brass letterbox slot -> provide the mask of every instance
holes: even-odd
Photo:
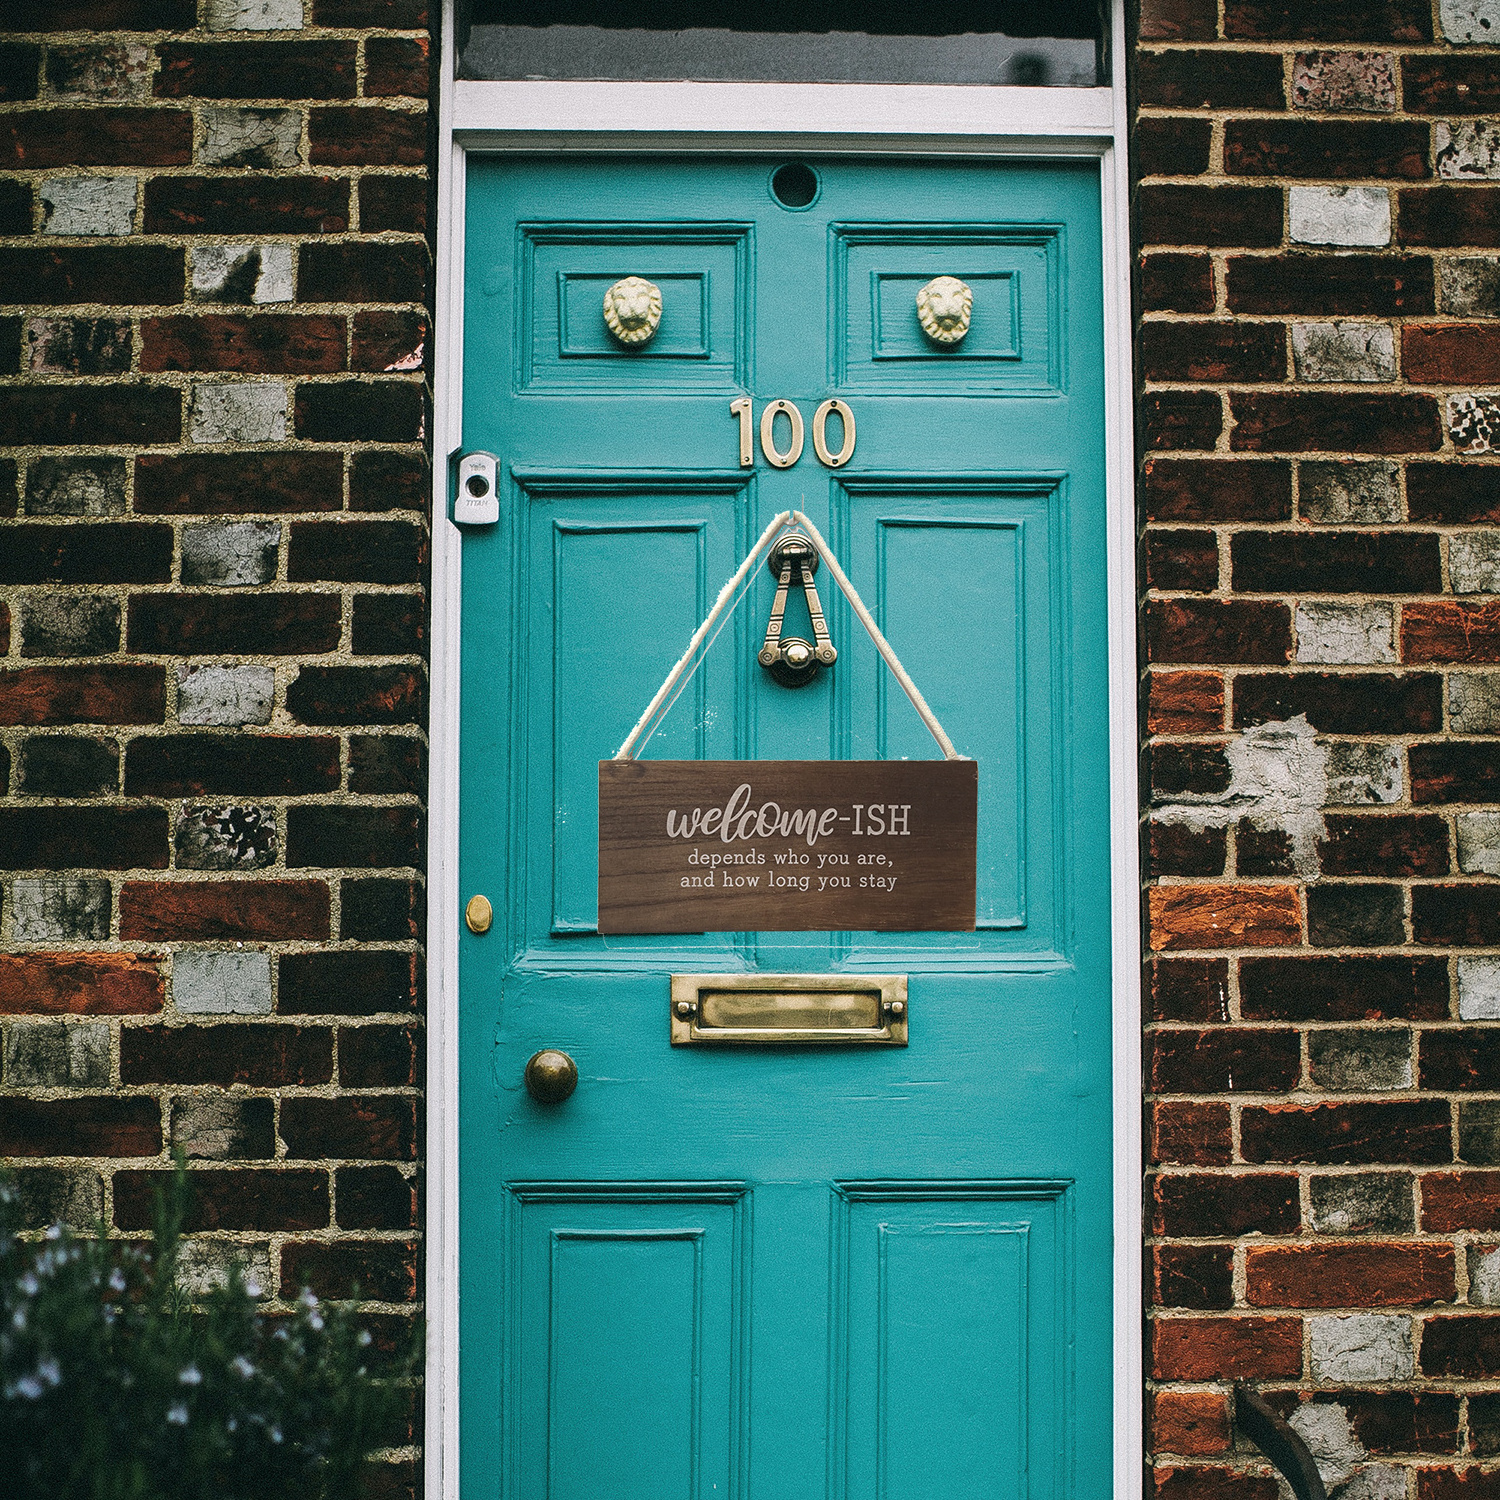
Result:
[[[692,974],[671,976],[670,1013],[671,1045],[908,1045],[908,987],[906,975],[758,974]]]

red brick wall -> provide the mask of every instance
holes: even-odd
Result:
[[[1500,405],[1500,50],[1500,10],[1488,0],[1143,0],[1133,57],[1143,659],[1147,863],[1149,1440],[1155,1487],[1166,1496],[1273,1500],[1266,1462],[1231,1436],[1231,1381],[1262,1382],[1324,1460],[1330,1485],[1358,1473],[1351,1495],[1500,1496],[1500,1062],[1500,813]]]
[[[0,686],[0,1018],[3,1022],[0,1158],[18,1171],[33,1223],[103,1217],[124,1233],[148,1225],[150,1183],[182,1146],[197,1189],[190,1264],[209,1278],[230,1253],[249,1254],[272,1296],[359,1290],[376,1315],[399,1322],[416,1310],[425,690],[427,225],[430,43],[426,0],[13,0],[0,7],[0,519]],[[413,1430],[400,1430],[371,1493],[408,1493],[417,1475]]]

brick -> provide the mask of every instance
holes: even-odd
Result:
[[[207,0],[205,20],[210,31],[249,31],[302,30],[304,16],[303,0]]]
[[[143,455],[136,460],[136,511],[148,514],[229,514],[336,510],[342,507],[343,459],[338,454],[289,452],[269,453],[234,452],[209,454]]]
[[[1146,606],[1146,628],[1150,661],[1179,663],[1270,664],[1288,661],[1292,655],[1291,614],[1287,606],[1280,602],[1152,600]]]
[[[316,442],[407,442],[420,440],[424,429],[422,388],[414,383],[391,381],[379,382],[340,382],[298,386],[295,401],[295,428],[298,439]]]
[[[1500,593],[1500,531],[1489,530],[1458,535],[1450,538],[1449,575],[1451,585],[1455,593]],[[1471,679],[1477,689],[1482,683],[1493,680],[1493,673]],[[1461,685],[1466,679],[1458,676],[1453,682]],[[1490,693],[1481,693],[1480,697],[1490,697]],[[1455,710],[1461,706],[1455,701]]]
[[[1449,258],[1441,262],[1438,269],[1442,309],[1446,312],[1462,316],[1500,316],[1500,259],[1482,256],[1470,258]]]
[[[293,582],[329,581],[395,584],[420,582],[425,572],[426,550],[423,528],[404,521],[352,523],[324,522],[301,522],[292,524],[287,578]]]
[[[174,955],[171,984],[172,1001],[179,1013],[186,1015],[269,1015],[272,999],[269,956],[264,952],[240,951],[227,952],[182,948]]]
[[[204,135],[196,153],[199,166],[261,169],[294,168],[301,164],[302,112],[294,109],[212,107],[202,110]]]
[[[1303,601],[1297,605],[1295,619],[1297,634],[1296,660],[1299,664],[1354,665],[1394,664],[1397,660],[1395,645],[1395,608],[1392,604]]]
[[[1177,743],[1152,745],[1149,750],[1151,787],[1161,800],[1182,796],[1209,796],[1226,791],[1230,785],[1231,773],[1223,742],[1183,744]]]
[[[425,748],[421,740],[408,736],[374,735],[352,735],[349,742],[349,791],[361,794],[423,795],[426,787],[426,763]]]
[[[1500,1091],[1500,1032],[1474,1029],[1423,1032],[1420,1041],[1420,1087],[1427,1090],[1446,1091],[1476,1090],[1490,1092]]]
[[[74,1024],[58,1021],[13,1023],[4,1028],[4,1071],[6,1087],[13,1089],[36,1088],[108,1088],[110,1081],[110,1032],[107,1023]]]
[[[120,891],[120,939],[127,941],[184,941],[325,940],[330,936],[329,895],[326,884],[316,880],[243,881],[227,882],[188,881],[165,883],[125,882]]]
[[[1493,0],[1440,0],[1438,8],[1442,33],[1445,38],[1456,43],[1486,43],[1494,40],[1496,26],[1500,19],[1495,12]]]
[[[315,41],[164,43],[159,46],[160,68],[154,89],[158,97],[242,99],[256,98],[321,99],[353,98],[357,92],[356,43],[332,39]]]
[[[132,954],[71,952],[0,954],[0,1014],[121,1015],[157,1013],[163,1008],[165,984],[153,957]]]
[[[373,242],[308,243],[301,249],[297,289],[299,302],[421,302],[426,299],[429,256],[425,243]]]
[[[349,508],[359,513],[404,509],[426,511],[429,503],[431,476],[424,456],[419,453],[402,453],[375,450],[355,453],[351,462]]]
[[[1148,686],[1147,732],[1153,734],[1183,734],[1218,730],[1224,726],[1224,686],[1222,677],[1215,673],[1181,672],[1159,672],[1150,674]]]
[[[137,196],[137,185],[135,177],[60,177],[40,183],[38,195],[42,206],[41,233],[64,236],[127,235],[133,233]]]
[[[1286,337],[1283,325],[1223,321],[1180,323],[1153,321],[1143,324],[1139,337],[1140,371],[1143,379],[1165,381],[1280,381],[1286,379]]]
[[[1500,1228],[1500,1172],[1427,1173],[1420,1179],[1422,1198],[1422,1228],[1429,1233],[1449,1233],[1469,1230],[1488,1231]]]
[[[283,176],[231,177],[174,176],[149,179],[145,191],[144,231],[149,234],[213,233],[218,234],[335,234],[349,227],[350,186],[347,180],[328,176]]]
[[[1412,55],[1403,59],[1402,76],[1405,107],[1411,114],[1478,115],[1500,109],[1500,81],[1488,56],[1450,54]]]
[[[29,738],[22,743],[17,761],[16,789],[20,795],[44,797],[88,797],[115,794],[119,783],[119,756],[117,743],[113,740],[79,736],[42,736]]]
[[[1433,452],[1442,446],[1442,432],[1436,403],[1429,397],[1413,394],[1235,392],[1229,397],[1232,417],[1231,447],[1236,451],[1271,452],[1349,451],[1367,453]]]
[[[1472,1314],[1428,1319],[1424,1326],[1422,1349],[1422,1371],[1424,1375],[1466,1379],[1493,1379],[1500,1374],[1500,1318],[1492,1314]],[[1464,1485],[1462,1494],[1472,1493],[1476,1500],[1482,1500],[1485,1493],[1478,1485]],[[1449,1490],[1458,1491],[1458,1485],[1453,1483]]]
[[[1393,381],[1396,375],[1394,331],[1389,324],[1315,322],[1295,324],[1291,330],[1296,379],[1307,382],[1342,383],[1375,383]]]
[[[275,1156],[274,1101],[269,1098],[226,1097],[209,1094],[179,1096],[172,1101],[169,1113],[169,1139],[174,1149],[181,1149],[189,1159],[226,1160],[268,1159]]]
[[[1310,1179],[1311,1229],[1320,1234],[1343,1235],[1368,1233],[1409,1234],[1415,1231],[1412,1178],[1404,1174],[1358,1173],[1317,1175]],[[1414,1433],[1399,1445],[1404,1452],[1417,1444]]]
[[[6,13],[6,29],[27,32],[62,32],[88,28],[129,30],[188,29],[196,25],[196,8],[192,0],[11,0]]]
[[[1492,393],[1449,393],[1445,401],[1445,417],[1449,435],[1457,451],[1468,454],[1488,454],[1500,449],[1500,403]]]
[[[1147,1067],[1148,1090],[1158,1093],[1282,1092],[1297,1086],[1301,1064],[1301,1040],[1298,1032],[1237,1028],[1216,1028],[1208,1030],[1171,1029],[1151,1034]]]
[[[1140,440],[1143,450],[1210,450],[1215,447],[1223,427],[1223,408],[1220,396],[1214,392],[1157,391],[1147,393],[1139,401]]]
[[[1230,1161],[1232,1145],[1228,1104],[1188,1102],[1154,1102],[1150,1107],[1148,1156],[1152,1162],[1198,1165],[1227,1165]]]
[[[120,1047],[121,1082],[125,1084],[177,1083],[264,1087],[308,1086],[329,1083],[333,1074],[332,1032],[326,1028],[240,1022],[232,1025],[138,1026],[122,1029]]]
[[[1275,1481],[1265,1476],[1222,1467],[1200,1466],[1156,1468],[1152,1472],[1154,1500],[1271,1500],[1276,1493]]]
[[[1188,117],[1145,116],[1137,119],[1131,138],[1131,166],[1137,176],[1167,175],[1177,176],[1202,174],[1208,169],[1211,129],[1209,122]]]
[[[165,810],[148,807],[0,807],[0,869],[163,869],[167,866]]]
[[[326,1228],[330,1217],[329,1179],[326,1170],[233,1167],[193,1169],[189,1177],[190,1196],[183,1227],[188,1233],[231,1230],[304,1231]],[[132,1170],[114,1174],[114,1206],[116,1227],[127,1230],[150,1229],[155,1196],[165,1184],[168,1174],[162,1171]]]
[[[194,443],[255,443],[280,442],[286,438],[286,383],[278,381],[232,382],[195,382],[191,391],[189,440]]]
[[[1500,135],[1489,121],[1438,121],[1433,128],[1434,161],[1438,177],[1449,180],[1467,181],[1480,180],[1500,176]]]
[[[429,183],[424,176],[390,176],[361,175],[358,186],[358,199],[361,230],[366,233],[394,232],[420,235],[426,233]]]
[[[421,673],[414,668],[392,667],[303,667],[287,692],[287,708],[299,722],[314,725],[399,724],[422,723],[425,717],[425,687]]]
[[[268,724],[271,718],[275,694],[275,674],[272,668],[254,664],[233,666],[179,664],[177,668],[178,686],[178,720],[180,724],[202,726],[219,725]]]
[[[1374,883],[1340,884],[1310,886],[1307,895],[1308,942],[1317,947],[1354,947],[1399,945],[1406,940],[1402,892],[1398,887]]]
[[[1468,1403],[1468,1421],[1470,1450],[1477,1455],[1492,1456],[1500,1451],[1500,1399],[1490,1394],[1477,1392],[1470,1396]]]
[[[416,1100],[410,1096],[358,1096],[335,1098],[284,1098],[280,1118],[280,1132],[290,1159],[327,1157],[363,1160],[414,1160],[417,1153]]]
[[[1233,1248],[1229,1246],[1160,1245],[1152,1248],[1150,1294],[1153,1304],[1158,1307],[1216,1310],[1231,1308],[1234,1303],[1233,1278]]]
[[[279,961],[279,992],[278,1009],[281,1014],[342,1015],[370,1015],[414,1012],[418,1001],[418,975],[416,954],[386,950],[285,954]]]
[[[1275,946],[1301,942],[1301,915],[1295,888],[1280,886],[1185,886],[1153,887],[1148,894],[1150,914],[1150,942],[1152,950],[1257,946]]]
[[[63,166],[182,166],[192,161],[192,117],[187,111],[152,108],[52,108],[8,112],[0,123],[0,169],[31,170]]]
[[[1213,1381],[1242,1378],[1249,1379],[1296,1378],[1302,1372],[1302,1326],[1300,1318],[1238,1317],[1230,1319],[1186,1318],[1158,1319],[1150,1322],[1151,1370],[1153,1378],[1164,1380]]]
[[[14,880],[11,889],[11,936],[19,942],[107,940],[110,932],[112,892],[108,879],[42,878]]]
[[[1326,876],[1376,875],[1395,878],[1444,875],[1450,871],[1446,820],[1434,815],[1374,815],[1329,813],[1324,816],[1326,836],[1318,845],[1322,873]]]
[[[1413,745],[1409,751],[1411,774],[1412,801],[1422,804],[1500,801],[1500,745],[1487,741],[1449,741]]]
[[[23,370],[35,373],[74,375],[118,374],[129,370],[132,356],[130,323],[114,319],[34,318],[26,319]]]
[[[296,796],[339,789],[339,743],[334,737],[236,734],[213,735],[195,734],[143,737],[132,741],[127,751],[125,784],[127,796],[171,797],[228,793],[256,796]]]
[[[34,44],[0,44],[0,102],[21,102],[35,98],[38,92],[41,61],[41,48]]]
[[[281,1252],[282,1295],[289,1297],[304,1286],[321,1298],[358,1298],[387,1302],[413,1302],[419,1294],[415,1244],[385,1241],[363,1242],[341,1241],[335,1244],[293,1243],[284,1245]]]
[[[1395,56],[1380,52],[1309,52],[1294,57],[1291,99],[1294,108],[1324,111],[1349,111],[1371,113],[1393,112],[1396,104]]]
[[[1251,1162],[1342,1164],[1404,1163],[1436,1164],[1452,1160],[1450,1109],[1445,1100],[1370,1102],[1244,1107],[1241,1120],[1242,1153]]]
[[[340,1229],[404,1229],[417,1227],[417,1196],[415,1179],[403,1177],[398,1168],[391,1166],[338,1167],[335,1172],[336,1216]]]
[[[183,594],[133,596],[126,625],[129,651],[171,654],[306,655],[336,650],[341,635],[340,600],[336,595],[301,593],[265,593],[250,595]]]
[[[0,672],[0,725],[83,724],[128,724],[160,722],[165,710],[165,672],[161,667],[144,665],[36,667]]]
[[[160,1105],[152,1098],[93,1096],[58,1100],[40,1100],[0,1096],[0,1154],[19,1157],[68,1156],[134,1157],[159,1155],[162,1143]]]
[[[350,368],[357,370],[375,372],[408,372],[423,368],[425,347],[429,331],[426,315],[401,311],[370,311],[355,314]]]
[[[99,44],[69,45],[52,44],[47,48],[46,77],[49,93],[53,96],[92,100],[115,100],[146,97],[149,93],[152,58],[151,48],[143,42],[105,43]],[[36,97],[34,92],[25,97]]]
[[[1293,719],[1304,713],[1314,728],[1324,733],[1353,734],[1433,733],[1442,725],[1442,685],[1437,673],[1302,673],[1245,673],[1235,679],[1232,723],[1238,728]]]
[[[345,366],[345,323],[341,317],[325,315],[301,316],[265,314],[254,316],[183,316],[147,319],[142,322],[141,368],[148,371],[181,370],[225,370],[246,373],[317,373],[341,371]]]
[[[6,547],[0,555],[0,583],[149,583],[170,581],[173,539],[170,527],[143,523],[121,523],[79,527],[71,525],[29,524],[10,527]]]
[[[1412,325],[1403,329],[1402,367],[1407,379],[1415,383],[1442,384],[1448,385],[1500,381],[1500,330],[1480,324]]]
[[[430,14],[428,0],[313,0],[313,22],[320,26],[348,28],[374,27],[385,29],[414,29],[427,25]]]
[[[0,387],[0,443],[11,445],[71,446],[77,444],[126,444],[143,446],[179,442],[181,435],[181,395],[176,390],[124,383],[81,387],[42,385]]]
[[[1193,1391],[1165,1388],[1150,1392],[1149,1440],[1153,1452],[1197,1456],[1227,1451],[1232,1445],[1227,1397],[1217,1391]]]
[[[1297,1234],[1301,1223],[1296,1174],[1238,1174],[1232,1175],[1176,1174],[1155,1176],[1151,1181],[1149,1204],[1150,1234],[1189,1237]]]
[[[1409,1380],[1413,1372],[1413,1323],[1409,1316],[1373,1313],[1357,1314],[1315,1317],[1308,1320],[1311,1371],[1315,1378],[1332,1382]]]
[[[1483,885],[1434,885],[1413,887],[1412,916],[1414,940],[1422,944],[1445,946],[1500,946],[1500,888]]]
[[[274,863],[280,848],[276,808],[250,804],[197,806],[185,802],[177,813],[174,841],[178,869],[259,869]]]
[[[180,247],[139,246],[36,247],[22,246],[0,247],[0,305],[11,303],[66,305],[84,303],[146,305],[178,303],[182,299],[185,274],[185,253]]]
[[[345,879],[341,886],[341,913],[340,936],[347,941],[403,941],[422,940],[425,914],[425,892],[420,884],[411,880],[380,878]]]
[[[1464,957],[1457,960],[1457,987],[1460,1018],[1466,1020],[1489,1020],[1500,1019],[1500,961],[1484,957]]]
[[[1139,489],[1146,520],[1161,522],[1203,521],[1211,522],[1287,520],[1291,518],[1291,467],[1287,462],[1270,460],[1178,459],[1148,458],[1143,466]]]
[[[1486,663],[1500,661],[1500,604],[1459,601],[1420,601],[1403,606],[1402,651],[1406,660],[1413,663],[1428,662]]]
[[[16,1203],[22,1227],[40,1231],[60,1222],[86,1235],[92,1232],[103,1212],[103,1195],[99,1174],[91,1168],[27,1167],[14,1172],[12,1176],[16,1191]]]
[[[1224,170],[1231,175],[1303,178],[1373,177],[1418,180],[1428,177],[1429,128],[1422,124],[1390,122],[1282,120],[1260,118],[1251,120],[1229,120],[1224,129]]]
[[[1360,1243],[1356,1244],[1250,1247],[1246,1257],[1246,1299],[1251,1306],[1272,1307],[1419,1306],[1454,1300],[1456,1292],[1454,1251],[1452,1245]]]
[[[1261,592],[1367,593],[1372,592],[1405,593],[1439,592],[1442,587],[1441,561],[1436,537],[1422,534],[1376,533],[1273,533],[1244,531],[1230,539],[1234,589]]]
[[[1211,591],[1218,586],[1219,567],[1217,538],[1212,531],[1172,531],[1154,530],[1147,533],[1143,549],[1148,586],[1157,590],[1180,590]]]
[[[0,182],[0,235],[29,235],[32,231],[32,191],[29,183],[8,179]]]
[[[1171,109],[1232,109],[1281,110],[1285,105],[1281,64],[1272,54],[1195,49],[1191,50],[1142,51],[1137,54],[1135,84],[1138,101],[1143,106]],[[1158,238],[1147,234],[1147,241]]]
[[[417,867],[422,863],[422,828],[418,809],[407,807],[371,807],[343,805],[323,807],[297,807],[289,810],[286,858],[288,868],[358,868]]]
[[[1170,254],[1142,255],[1138,262],[1138,283],[1140,302],[1143,311],[1190,313],[1208,313],[1214,311],[1213,267],[1208,255]]]
[[[1335,0],[1314,6],[1294,0],[1225,0],[1224,33],[1227,38],[1260,41],[1309,40],[1324,42],[1422,42],[1432,38],[1431,10],[1422,0]]]
[[[1148,869],[1153,877],[1172,876],[1217,876],[1225,873],[1226,855],[1226,834],[1223,828],[1195,829],[1180,823],[1166,823],[1154,820],[1149,825]]]
[[[1221,959],[1159,959],[1151,960],[1147,968],[1145,990],[1147,1016],[1150,1021],[1226,1021],[1228,1017],[1228,963]]]
[[[214,522],[185,526],[182,533],[181,582],[186,585],[226,587],[256,585],[275,581],[282,528],[277,523],[253,522]]]
[[[118,651],[120,644],[121,610],[117,600],[87,595],[71,596],[59,594],[33,600],[25,609],[21,653],[23,657],[45,658],[105,655]]]
[[[425,98],[433,89],[429,43],[426,38],[398,38],[376,37],[366,41],[365,95],[372,97],[396,97]]]
[[[1500,815],[1488,812],[1460,813],[1455,820],[1457,835],[1459,869],[1466,873],[1500,874]]]
[[[99,456],[80,457],[35,457],[28,465],[26,488],[26,511],[28,515],[77,515],[100,516],[124,513],[126,500],[126,464],[124,460]]]
[[[426,114],[394,110],[384,107],[366,106],[349,108],[316,108],[311,111],[309,125],[310,159],[313,164],[341,166],[422,166],[426,160],[428,122]]]
[[[410,655],[422,653],[426,643],[426,604],[421,595],[393,594],[357,595],[354,601],[352,628],[352,649],[355,655]]]
[[[1231,313],[1343,316],[1387,316],[1427,314],[1435,310],[1433,261],[1424,256],[1319,255],[1300,253],[1282,256],[1229,258],[1226,271],[1227,306]]]
[[[1500,1494],[1500,1473],[1471,1466],[1459,1471],[1443,1468],[1420,1468],[1416,1470],[1418,1500],[1495,1500]]]
[[[1217,33],[1217,0],[1143,0],[1139,10],[1138,34],[1141,41],[1215,40]]]
[[[420,1033],[412,1028],[388,1026],[341,1027],[339,1034],[339,1082],[344,1088],[403,1088],[420,1086],[423,1075],[423,1054]]]
[[[1500,188],[1463,185],[1400,191],[1397,199],[1402,244],[1438,248],[1476,248],[1500,245]]]

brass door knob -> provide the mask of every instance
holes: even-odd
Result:
[[[578,1070],[573,1060],[566,1052],[556,1049],[545,1049],[533,1055],[525,1067],[524,1080],[528,1093],[540,1104],[558,1104],[567,1100],[575,1091],[578,1080]]]

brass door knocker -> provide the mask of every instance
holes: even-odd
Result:
[[[796,688],[811,682],[821,667],[831,667],[837,659],[813,579],[820,559],[809,537],[794,531],[778,541],[768,555],[768,568],[779,579],[764,642],[757,658],[781,685]],[[814,635],[814,643],[799,637],[781,637],[788,592],[795,580],[803,588]]]

